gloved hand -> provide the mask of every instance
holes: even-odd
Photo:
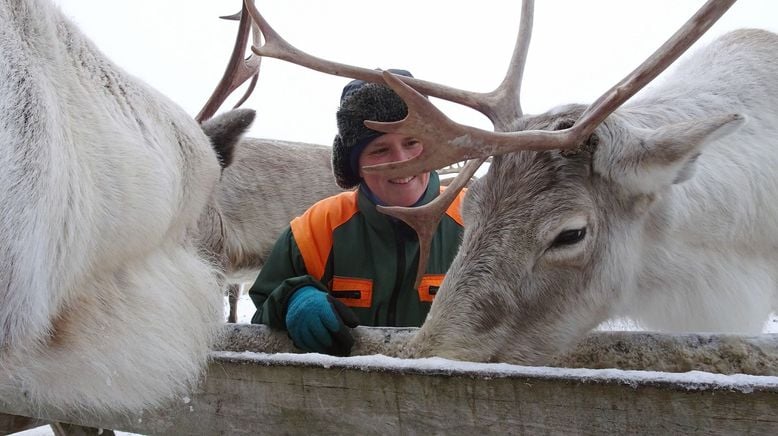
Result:
[[[340,356],[348,356],[354,342],[350,329],[358,325],[358,320],[355,314],[344,304],[325,292],[320,290],[313,286],[303,286],[295,291],[287,303],[286,324],[288,332],[295,346],[305,351],[322,353]]]

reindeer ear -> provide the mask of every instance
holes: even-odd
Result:
[[[729,115],[668,125],[654,130],[633,128],[627,128],[611,136],[610,140],[599,146],[595,156],[595,171],[619,184],[628,191],[635,194],[648,194],[657,192],[675,183],[680,183],[693,177],[697,160],[706,145],[735,131],[744,123],[744,117],[738,113]]]
[[[211,139],[212,145],[219,159],[222,169],[226,168],[232,163],[235,147],[241,137],[251,125],[255,117],[256,113],[253,109],[235,109],[210,119],[202,123],[201,127],[204,133]]]

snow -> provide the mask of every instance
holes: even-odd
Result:
[[[534,367],[500,363],[483,363],[456,361],[441,358],[403,359],[379,355],[365,356],[338,357],[314,353],[299,354],[291,353],[217,352],[218,357],[260,361],[266,363],[318,366],[325,368],[337,368],[356,369],[368,371],[389,371],[393,370],[411,373],[457,375],[479,376],[485,378],[520,377],[550,379],[575,379],[582,382],[607,382],[625,384],[634,387],[646,384],[656,385],[664,383],[682,386],[689,390],[711,389],[733,390],[745,393],[752,392],[755,387],[766,388],[778,388],[778,376],[758,376],[743,374],[725,375],[699,371],[692,371],[681,373],[630,370],[543,367]]]
[[[252,283],[244,284],[241,288],[241,292],[238,304],[237,322],[247,324],[251,323],[251,319],[256,309],[248,295],[248,290]],[[224,308],[225,320],[229,312],[229,303],[226,297],[224,300]]]

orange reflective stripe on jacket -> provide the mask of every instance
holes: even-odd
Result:
[[[291,221],[290,225],[296,243],[301,252],[306,269],[309,274],[317,279],[323,278],[326,263],[333,244],[332,234],[335,229],[346,222],[358,211],[357,204],[357,191],[350,191],[330,197],[316,203],[301,216]]]
[[[463,221],[461,214],[461,202],[468,188],[464,188],[455,198],[447,209],[446,214],[452,218],[456,222],[461,226],[464,226]],[[442,186],[440,191],[441,193],[446,189]]]
[[[370,308],[372,303],[373,281],[369,279],[365,279],[334,276],[330,284],[331,294],[349,307]]]
[[[420,301],[431,303],[440,287],[445,276],[444,274],[424,274],[421,279],[418,290],[419,298]]]

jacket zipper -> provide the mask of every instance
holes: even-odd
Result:
[[[401,229],[397,227],[401,224],[395,223],[393,227],[394,227],[395,240],[397,249],[397,268],[395,285],[390,298],[388,310],[387,325],[395,328],[397,323],[396,319],[399,296],[404,281],[405,263],[405,251],[404,246],[405,242],[401,234]]]

